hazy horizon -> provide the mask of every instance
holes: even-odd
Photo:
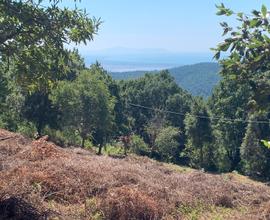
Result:
[[[155,48],[143,48],[145,49],[132,48],[117,47],[101,50],[94,50],[86,53],[82,53],[85,60],[87,66],[88,66],[97,61],[107,70],[111,72],[143,71],[147,71],[167,69],[180,66],[187,65],[204,62],[213,62],[213,54],[209,52],[210,53],[197,53],[191,52],[187,53],[179,52],[173,52],[165,49]]]
[[[135,1],[117,0],[112,1],[102,0],[83,0],[76,3],[78,8],[86,9],[89,16],[95,16],[103,21],[97,34],[94,38],[94,41],[90,42],[86,45],[76,45],[83,54],[94,51],[107,50],[110,48],[132,48],[140,50],[144,48],[160,48],[176,53],[210,53],[210,49],[216,46],[222,39],[221,35],[223,31],[219,23],[227,18],[217,16],[215,4],[220,4],[221,1],[217,0],[197,1],[198,0],[182,1],[177,0],[161,1],[150,0],[146,1],[140,0]],[[224,4],[236,11],[250,12],[252,9],[257,8],[264,3],[268,6],[270,4],[263,0],[253,1],[240,0],[236,1],[226,0],[222,0]],[[64,5],[70,7],[74,7],[74,2],[65,1]],[[229,19],[229,23],[233,25],[237,23],[234,19]]]
[[[203,62],[212,62],[213,55],[210,48],[216,47],[217,44],[222,41],[222,29],[219,23],[227,19],[216,15],[216,4],[220,4],[219,0],[198,1],[196,0],[185,1],[173,0],[166,1],[142,0],[135,1],[117,0],[113,1],[97,0],[83,0],[76,3],[78,8],[85,8],[89,16],[95,16],[103,21],[97,35],[94,36],[94,40],[86,45],[70,45],[69,48],[76,47],[83,56],[88,66],[94,62],[99,61],[106,70],[114,71],[156,70]],[[236,1],[224,0],[225,5],[236,11],[248,12],[266,2],[264,0],[252,1],[240,0]],[[237,24],[236,20],[228,18],[230,24],[234,26]],[[65,2],[65,6],[74,7],[72,2]]]

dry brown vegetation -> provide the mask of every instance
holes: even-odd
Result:
[[[44,138],[36,141],[32,141],[20,135],[0,129],[0,219],[111,219],[118,219],[122,220],[129,219],[151,220],[160,219],[270,219],[270,188],[264,184],[253,181],[245,177],[235,174],[216,175],[172,165],[160,163],[143,157],[130,156],[123,159],[117,159],[105,156],[98,156],[83,149],[63,149],[49,142]]]

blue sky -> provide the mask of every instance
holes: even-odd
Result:
[[[210,0],[83,0],[77,4],[79,8],[86,8],[87,12],[92,16],[99,17],[104,21],[98,34],[95,38],[94,42],[90,42],[87,46],[79,46],[82,52],[118,47],[143,49],[144,48],[158,48],[178,52],[188,52],[192,53],[197,52],[208,52],[210,47],[214,47],[221,39],[222,30],[218,23],[224,19],[215,15],[216,10],[215,5],[221,2],[238,12],[239,11],[249,12],[253,9],[260,9],[263,3],[270,7],[269,1],[253,0],[226,0],[222,1]],[[71,1],[63,0],[64,4],[72,5]]]

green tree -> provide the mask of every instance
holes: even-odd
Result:
[[[57,123],[59,119],[60,115],[60,113],[55,105],[54,107],[52,103],[52,102],[49,98],[48,94],[44,94],[40,92],[36,92],[26,97],[23,105],[21,111],[22,117],[28,120],[29,121],[33,122],[36,127],[38,135],[38,136],[42,136],[42,132],[46,125],[48,125],[52,128],[57,128]]]
[[[36,62],[39,58],[36,60],[32,60],[33,63],[29,69],[25,70],[25,74],[19,74],[23,69],[28,68],[23,65],[26,62],[15,62],[11,71],[11,75],[16,75],[17,82],[15,81],[16,86],[19,87],[25,99],[24,103],[21,110],[21,116],[25,119],[29,121],[34,123],[37,129],[38,135],[41,136],[44,129],[47,125],[52,128],[57,128],[57,122],[60,116],[58,111],[56,107],[52,105],[52,101],[50,99],[50,93],[54,86],[54,82],[61,80],[67,80],[71,81],[76,79],[76,78],[83,69],[85,69],[84,63],[82,59],[79,55],[77,50],[71,51],[66,51],[69,58],[69,62],[63,63],[63,68],[61,71],[57,66],[53,65],[54,62],[52,57],[44,50],[44,54],[43,59],[48,59],[42,68],[41,64]],[[66,72],[66,75],[59,76],[58,72],[62,72]],[[35,58],[35,56],[30,55],[30,59]],[[20,61],[27,59],[24,56]]]
[[[0,110],[3,109],[3,105],[5,101],[6,97],[7,96],[9,92],[8,91],[8,83],[7,78],[4,73],[4,67],[2,63],[0,61]]]
[[[156,149],[161,158],[162,161],[171,162],[175,162],[175,158],[177,158],[178,157],[177,152],[178,154],[178,149],[179,145],[178,138],[180,136],[180,132],[179,129],[171,126],[167,126],[167,127],[162,128],[159,132],[155,141]]]
[[[246,123],[244,122],[248,117],[248,112],[249,108],[248,103],[250,98],[252,94],[250,86],[245,84],[238,84],[235,80],[229,79],[223,79],[215,89],[214,89],[213,93],[208,102],[212,115],[216,119],[212,121],[215,137],[215,150],[218,155],[218,159],[217,164],[220,171],[224,172],[236,170],[240,168],[240,148],[244,136],[246,131]]]
[[[113,113],[114,105],[114,99],[111,95],[108,88],[105,83],[105,82],[100,79],[100,73],[95,71],[95,69],[90,69],[82,72],[77,79],[71,82],[65,81],[61,81],[53,92],[52,97],[53,102],[58,106],[62,113],[62,120],[63,126],[66,126],[79,132],[82,139],[82,147],[84,147],[86,139],[90,139],[94,136],[94,140],[99,146],[99,153],[100,153],[105,140],[110,134],[114,117]]]
[[[268,61],[270,56],[270,52],[269,48],[270,40],[269,36],[270,32],[270,25],[268,17],[268,12],[266,6],[263,5],[260,11],[256,10],[252,11],[251,16],[243,13],[236,13],[222,4],[217,6],[218,10],[217,15],[236,16],[240,24],[235,28],[230,27],[227,22],[222,22],[221,25],[225,31],[223,35],[228,37],[214,49],[216,51],[215,58],[220,59],[220,53],[229,51],[229,56],[220,60],[221,68],[221,74],[225,77],[236,79],[238,83],[249,84],[253,91],[252,103],[258,109],[268,109],[269,107],[270,92],[269,75],[270,65]]]
[[[82,70],[86,69],[85,63],[83,58],[82,57],[79,53],[78,49],[74,49],[71,51],[67,51],[68,58],[67,62],[68,61],[65,66],[66,73],[59,76],[60,77],[56,79],[58,80],[66,80],[71,81],[75,80]]]
[[[191,112],[186,114],[185,123],[185,129],[187,140],[186,148],[184,152],[189,158],[191,165],[198,168],[204,168],[208,170],[214,170],[215,168],[214,156],[213,141],[213,131],[211,125],[210,115],[206,106],[204,102],[201,98],[195,99],[195,101],[191,109]]]
[[[0,121],[0,127],[7,129],[11,131],[18,131],[19,128],[21,124],[25,122],[24,120],[21,116],[21,112],[23,104],[24,104],[25,98],[17,87],[10,80],[8,83],[8,93],[5,98],[1,104]]]
[[[54,84],[57,80],[61,79],[64,75],[69,73],[68,63],[72,60],[71,53],[65,49],[65,44],[74,43],[85,43],[93,38],[96,33],[101,22],[97,19],[88,17],[85,11],[76,8],[74,9],[64,8],[59,6],[60,1],[48,0],[50,1],[36,0],[14,0],[10,1],[2,1],[0,4],[0,60],[6,63],[14,65],[13,79],[22,89],[25,94],[30,94],[36,92],[41,92],[45,95],[48,95]]]
[[[148,123],[156,116],[156,112],[150,109],[138,107],[141,106],[145,106],[153,109],[162,110],[167,110],[167,102],[170,97],[178,93],[180,96],[185,93],[176,83],[173,78],[168,71],[162,71],[156,74],[152,74],[148,73],[143,77],[133,80],[129,80],[120,82],[120,86],[121,96],[123,100],[125,100],[126,106],[125,104],[126,109],[125,114],[130,118],[134,119],[134,123],[132,129],[145,138],[145,128]],[[173,104],[171,100],[170,105],[176,107],[177,104]]]
[[[7,129],[13,131],[17,131],[21,123],[25,123],[24,122],[21,116],[21,111],[25,98],[21,91],[18,87],[13,79],[12,74],[14,67],[12,64],[8,71],[6,62],[0,62],[0,116],[0,125],[2,128]]]
[[[50,103],[49,96],[51,91],[58,80],[66,79],[73,80],[76,78],[77,72],[84,68],[84,63],[80,58],[77,51],[72,52],[65,49],[65,45],[71,43],[86,43],[94,37],[98,30],[100,23],[100,19],[90,18],[85,11],[81,10],[76,7],[72,9],[60,6],[60,1],[51,0],[47,1],[43,0],[6,0],[0,2],[0,58],[1,66],[5,66],[4,72],[9,72],[9,80],[14,81],[20,94],[25,98],[25,101],[22,116],[36,124],[39,134],[46,124],[53,124],[49,122],[55,121],[55,114],[51,114],[54,110]],[[10,115],[6,111],[5,115]]]
[[[182,93],[180,92],[170,96],[166,102],[167,110],[178,113],[180,114],[168,114],[167,113],[166,118],[171,126],[178,128],[181,132],[181,135],[178,136],[178,141],[179,145],[174,157],[174,162],[180,164],[185,164],[186,166],[186,158],[182,157],[180,157],[182,151],[184,150],[186,141],[185,129],[185,125],[184,121],[186,113],[190,112],[190,109],[193,101],[193,97],[190,95],[186,93]]]
[[[127,135],[131,132],[130,129],[129,122],[127,116],[124,111],[125,109],[125,105],[124,100],[120,93],[120,87],[119,83],[112,79],[112,78],[108,73],[107,71],[102,68],[101,64],[98,62],[90,66],[93,72],[97,72],[100,78],[100,80],[104,81],[109,90],[110,94],[115,97],[115,101],[114,110],[115,118],[113,126],[113,136],[126,135]]]
[[[72,42],[79,43],[84,42],[85,44],[87,40],[92,40],[100,24],[100,20],[98,19],[88,17],[85,11],[77,9],[70,9],[66,7],[62,8],[58,5],[60,1],[51,0],[47,1],[43,0],[5,0],[0,2],[0,53],[1,57],[14,55],[21,49],[25,49],[29,46],[33,45],[45,47],[50,45],[61,51],[64,51],[64,43],[68,43]]]
[[[234,80],[238,89],[241,85],[251,87],[250,98],[245,102],[248,102],[245,114],[249,113],[249,118],[253,119],[264,118],[263,112],[268,112],[270,107],[269,103],[270,97],[270,66],[269,62],[270,52],[269,48],[270,40],[269,36],[270,32],[269,14],[265,5],[261,6],[261,10],[253,10],[250,15],[242,13],[236,13],[222,4],[217,6],[218,10],[217,15],[235,16],[240,23],[234,28],[229,26],[227,22],[222,22],[221,25],[223,27],[224,31],[225,40],[214,49],[216,53],[214,58],[218,59],[221,65],[221,73],[224,78]],[[261,149],[261,143],[258,139],[266,137],[265,131],[268,131],[267,125],[258,125],[253,123],[249,123],[241,148],[241,158],[244,171],[248,174],[253,175],[270,176],[264,169],[268,168],[265,149]],[[222,59],[220,59],[221,52],[229,52],[229,55]]]
[[[184,122],[185,114],[188,112],[190,112],[190,108],[193,100],[193,97],[192,96],[188,94],[183,92],[184,93],[179,92],[181,93],[176,93],[168,97],[168,98],[166,101],[166,106],[168,111],[180,113],[181,114],[168,114],[166,115],[166,119],[169,121],[172,126],[177,127],[181,130],[184,130]]]
[[[158,136],[158,135],[162,129],[166,126],[166,122],[163,114],[162,113],[162,112],[157,111],[155,116],[149,120],[149,121],[145,128],[147,134],[146,138],[148,143],[149,143],[150,149],[151,147],[152,156],[155,156],[155,152],[157,152],[156,145],[156,140]]]
[[[262,113],[255,113],[249,117],[251,121],[248,126],[246,134],[244,138],[243,143],[241,147],[241,156],[243,167],[243,171],[247,174],[256,177],[261,177],[269,179],[270,177],[270,150],[264,146],[261,140],[264,139],[270,139],[270,128],[269,123],[259,123],[255,121],[268,121],[269,119],[266,113],[260,112]]]

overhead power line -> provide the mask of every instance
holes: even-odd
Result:
[[[251,120],[235,119],[230,118],[216,117],[212,117],[199,115],[188,113],[191,115],[197,118],[206,119],[215,120],[219,120],[225,122],[238,122],[249,123],[266,124],[270,124],[270,121],[266,121],[260,120],[259,121],[255,120]],[[170,114],[185,116],[186,114],[187,113],[181,112],[176,112],[167,110],[163,110],[150,107],[140,105],[131,103],[128,103],[129,106],[145,109],[150,110],[152,111],[165,113]]]

